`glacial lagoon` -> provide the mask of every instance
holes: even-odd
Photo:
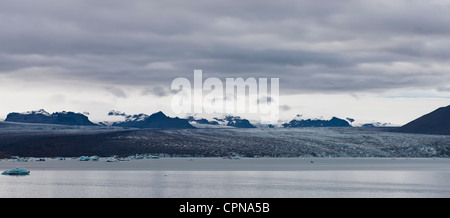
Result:
[[[217,158],[164,158],[153,160],[136,160],[108,163],[103,157],[98,161],[83,162],[68,158],[64,160],[50,159],[40,162],[31,161],[25,162],[0,161],[0,170],[5,170],[19,166],[26,168],[32,172],[27,176],[0,176],[0,198],[163,198],[265,198],[342,197],[346,198],[359,197],[450,197],[450,159],[436,158],[399,159],[381,158],[246,158],[238,160],[232,160]]]

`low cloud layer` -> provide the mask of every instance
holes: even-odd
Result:
[[[19,80],[74,80],[106,87],[108,91],[119,97],[126,97],[125,93],[115,86],[148,86],[147,92],[160,96],[165,96],[172,80],[180,76],[192,78],[194,69],[202,69],[205,77],[279,77],[282,93],[334,93],[377,92],[407,88],[447,91],[450,83],[450,27],[450,4],[446,1],[390,1],[386,0],[374,1],[357,0],[337,1],[333,0],[305,1],[288,0],[276,1],[261,0],[255,1],[139,1],[98,0],[60,1],[41,0],[39,4],[31,0],[3,0],[0,9],[0,75],[19,78]]]

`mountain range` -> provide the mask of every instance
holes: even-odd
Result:
[[[42,109],[37,111],[30,111],[23,113],[18,113],[16,112],[8,114],[4,122],[24,123],[47,124],[53,124],[75,126],[99,126],[99,125],[89,121],[88,117],[81,113],[67,112],[58,112],[51,114]],[[170,118],[160,111],[149,116],[144,114],[133,115],[129,116],[122,114],[110,112],[109,115],[126,116],[125,122],[115,122],[111,124],[111,126],[137,128],[148,128],[171,129],[185,129],[194,128],[186,119],[174,118]],[[106,126],[103,122],[99,124],[102,126]]]
[[[238,128],[257,128],[249,120],[236,116],[229,115],[222,118],[215,118],[211,121],[204,118],[197,118],[190,116],[185,119],[176,117],[172,118],[167,116],[161,111],[150,115],[142,114],[130,115],[117,111],[109,111],[108,116],[115,116],[124,117],[124,121],[110,123],[104,122],[98,124],[92,123],[85,114],[64,111],[51,114],[42,109],[37,111],[32,111],[21,113],[14,112],[7,115],[6,122],[45,124],[53,124],[73,126],[103,126],[108,125],[118,127],[147,129],[145,128],[158,129],[191,129],[196,128],[194,124],[199,124],[209,126],[224,126]],[[450,135],[450,106],[446,106],[438,109],[394,130],[399,132],[410,133],[433,134]],[[351,123],[355,120],[351,118],[342,119],[334,117],[329,120],[319,119],[300,119],[302,115],[298,115],[297,117],[288,122],[281,125],[282,127],[287,128],[312,127],[352,127]],[[386,124],[377,123],[373,124],[363,124],[362,127],[386,127]],[[268,126],[273,128],[274,126]]]

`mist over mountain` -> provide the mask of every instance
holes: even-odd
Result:
[[[226,117],[222,119],[214,118],[219,121],[226,122],[226,126],[234,127],[239,128],[257,128],[252,124],[251,124],[249,120],[241,118],[242,117],[237,116],[233,116],[229,115],[230,116],[224,116]]]
[[[167,116],[161,111],[148,116],[143,114],[132,116],[134,119],[130,119],[123,122],[114,123],[113,126],[127,127],[138,128],[150,128],[171,129],[190,129],[195,127],[189,124],[188,120],[184,119],[177,118],[172,118]]]
[[[196,118],[193,116],[189,116],[186,118],[189,122],[193,122],[199,124],[217,125],[218,125],[220,124],[216,121],[210,121],[204,118]]]

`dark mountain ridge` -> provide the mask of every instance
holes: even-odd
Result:
[[[282,124],[282,126],[286,128],[305,127],[352,127],[346,120],[340,119],[336,117],[334,117],[330,120],[311,119],[299,120],[295,120],[297,119],[292,120],[288,123]]]
[[[431,134],[450,135],[450,105],[446,107],[437,108],[438,109],[415,120],[403,126],[398,129],[399,132],[410,133]]]
[[[31,123],[53,124],[66,125],[94,126],[97,125],[89,121],[88,117],[83,114],[79,113],[69,112],[58,112],[51,114],[42,109],[38,111],[34,111],[23,113],[12,113],[8,114],[5,120],[7,122]]]
[[[196,128],[190,124],[189,124],[188,120],[184,119],[181,119],[177,117],[173,118],[167,116],[162,112],[160,111],[149,116],[142,120],[136,119],[138,120],[131,120],[123,122],[115,123],[114,126],[126,127],[139,128],[148,128],[169,129],[191,129]]]

